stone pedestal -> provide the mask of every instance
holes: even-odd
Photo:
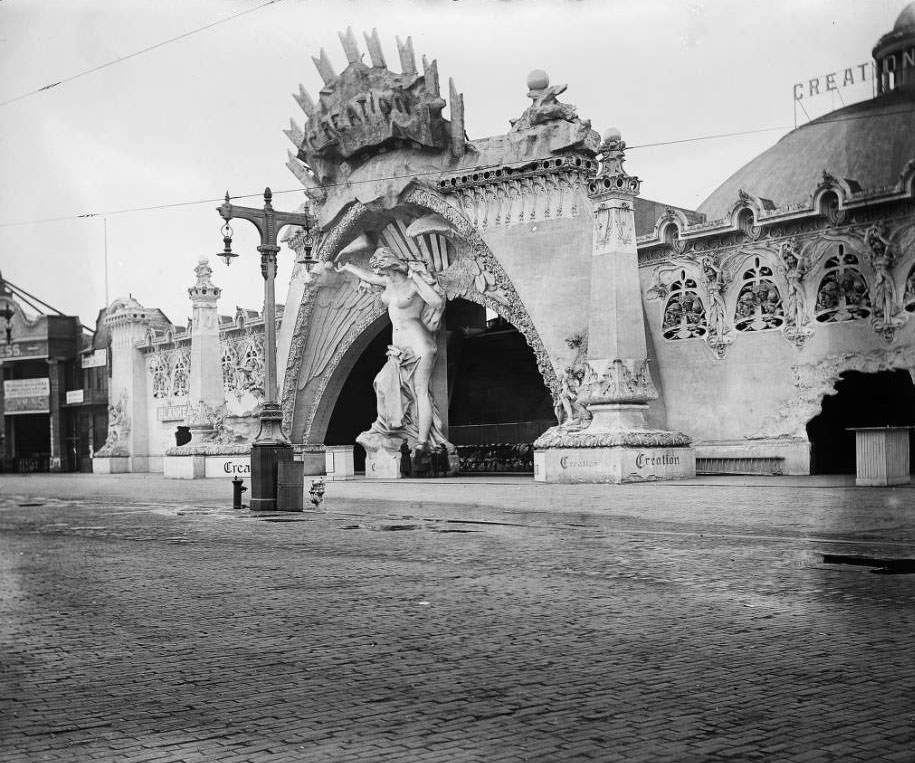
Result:
[[[325,451],[325,461],[326,479],[331,481],[340,480],[351,480],[355,477],[353,446],[326,446]]]
[[[100,474],[111,474],[126,473],[130,472],[130,458],[127,456],[111,456],[109,457],[93,457],[92,462],[92,467],[93,473]]]
[[[604,483],[613,484],[689,478],[695,476],[695,455],[691,447],[660,448],[656,447],[617,447],[554,447],[534,453],[534,477],[536,481],[554,483]]]
[[[367,478],[388,479],[401,479],[401,456],[400,452],[381,447],[371,448],[366,447],[365,474]]]

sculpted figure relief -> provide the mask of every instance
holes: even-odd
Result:
[[[387,307],[393,330],[386,362],[374,381],[377,403],[377,418],[368,431],[361,434],[356,439],[368,452],[382,449],[398,453],[404,439],[414,451],[426,452],[445,444],[450,454],[454,449],[442,433],[441,422],[431,391],[431,379],[436,360],[436,336],[445,307],[444,293],[433,275],[428,272],[424,263],[417,261],[404,261],[388,248],[380,246],[370,259],[371,272],[351,263],[343,263],[336,266],[336,270],[354,275],[367,285],[381,290],[380,298]]]
[[[866,231],[865,240],[871,250],[870,257],[875,270],[874,297],[874,306],[876,315],[886,321],[890,320],[895,316],[897,299],[896,289],[889,271],[893,266],[895,260],[883,223],[875,223]]]
[[[790,240],[781,244],[781,254],[785,267],[785,275],[788,286],[786,296],[786,307],[785,312],[786,324],[801,329],[807,324],[808,320],[807,302],[802,283],[808,269],[807,258],[798,251],[796,242]]]
[[[881,220],[868,227],[864,237],[870,250],[869,254],[875,273],[873,292],[873,308],[872,325],[886,342],[892,342],[899,327],[904,324],[908,316],[899,309],[897,290],[891,272],[895,264],[896,256],[892,245],[888,238],[885,225]]]

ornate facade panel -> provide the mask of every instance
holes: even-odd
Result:
[[[248,394],[254,395],[258,402],[263,401],[264,391],[264,378],[265,362],[263,334],[248,329],[241,333],[235,333],[224,336],[221,342],[221,360],[224,386],[227,398],[233,397],[237,400]]]
[[[708,331],[705,307],[699,292],[699,287],[695,279],[688,276],[686,270],[680,270],[677,279],[670,284],[663,315],[662,332],[665,339],[678,340],[704,336]]]
[[[147,369],[151,376],[151,393],[153,398],[163,400],[174,398],[187,397],[189,393],[190,361],[190,351],[188,346],[179,347],[170,349],[159,348],[149,353],[146,360]]]
[[[785,321],[781,295],[775,282],[773,269],[757,256],[748,262],[748,266],[741,275],[738,286],[734,316],[734,324],[737,331],[748,332],[776,328],[782,325]]]
[[[175,351],[175,358],[172,375],[171,397],[187,397],[189,393],[190,363],[190,354],[189,349],[180,349]]]
[[[862,319],[870,315],[872,310],[868,286],[861,269],[861,262],[857,255],[847,252],[844,244],[838,244],[835,248],[835,253],[826,259],[823,269],[823,274],[818,284],[814,311],[816,321],[820,323],[831,323]]]

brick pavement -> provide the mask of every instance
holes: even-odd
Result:
[[[822,564],[823,552],[911,555],[913,489],[864,491],[825,486],[811,489],[786,481],[754,486],[732,481],[562,491],[519,482],[329,486],[329,514],[252,516],[222,508],[220,485],[134,477],[0,478],[0,662],[0,760],[171,761],[915,761],[914,575],[874,575],[868,568]]]

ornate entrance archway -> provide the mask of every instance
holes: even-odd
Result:
[[[343,384],[356,362],[387,318],[386,311],[374,295],[328,267],[343,251],[351,258],[364,258],[378,245],[385,245],[409,258],[420,259],[436,274],[448,300],[463,299],[488,307],[518,329],[533,352],[544,383],[555,400],[559,387],[556,374],[539,334],[508,275],[472,224],[435,190],[412,184],[400,196],[399,201],[388,208],[353,202],[320,242],[315,278],[308,284],[298,311],[286,368],[282,398],[285,426],[293,442],[315,445],[322,444],[332,412]]]

